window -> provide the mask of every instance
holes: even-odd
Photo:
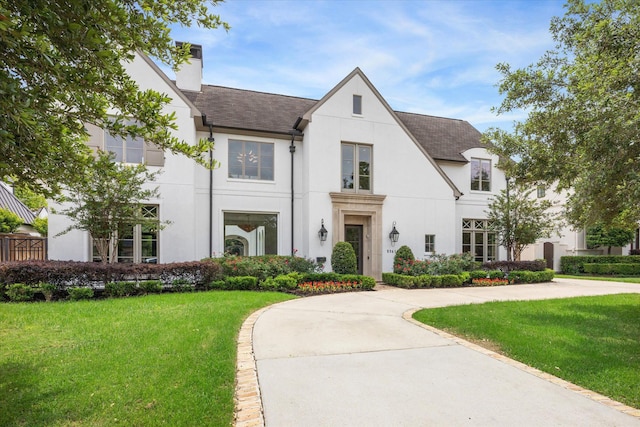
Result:
[[[543,185],[538,185],[537,190],[537,198],[544,198],[546,194],[546,187]]]
[[[362,96],[360,95],[353,95],[353,114],[358,115],[362,115]]]
[[[134,163],[138,164],[143,163],[150,166],[164,166],[164,154],[162,149],[151,143],[146,142],[140,137],[136,138],[128,137],[124,138],[112,135],[107,131],[93,125],[87,124],[85,126],[89,134],[89,139],[86,144],[96,152],[99,150],[109,151],[115,154],[115,161],[129,163]],[[134,123],[132,120],[125,121],[126,126]]]
[[[480,191],[491,191],[491,161],[484,159],[477,159],[471,158],[471,190]]]
[[[150,224],[138,224],[120,235],[118,239],[117,258],[117,262],[126,263],[158,263],[158,226]],[[156,205],[144,205],[142,208],[142,216],[155,222],[159,219],[158,211],[159,207]],[[92,257],[93,261],[100,261],[100,256],[94,244]]]
[[[497,260],[497,236],[495,232],[491,230],[491,221],[485,220],[463,219],[462,230],[463,228],[462,245],[462,252],[465,253],[469,252],[473,253],[476,261],[483,262],[493,261]]]
[[[371,179],[372,147],[365,145],[343,143],[341,147],[342,169],[342,191],[367,192],[371,192]]]
[[[230,140],[228,154],[228,178],[274,181],[274,144],[270,143],[266,143]]]
[[[239,213],[227,212],[224,215],[224,247],[225,253],[244,256],[252,256],[270,254],[277,254],[277,214],[271,214]]]
[[[435,253],[435,235],[425,235],[425,252],[431,253]]]

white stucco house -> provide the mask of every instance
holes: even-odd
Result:
[[[496,167],[498,159],[480,144],[480,133],[467,121],[394,111],[361,70],[356,68],[318,100],[202,84],[202,48],[193,44],[191,63],[183,67],[172,82],[150,59],[140,54],[126,68],[143,89],[151,88],[169,95],[173,99],[166,109],[176,114],[178,128],[175,135],[191,144],[203,138],[215,138],[213,157],[222,165],[211,172],[184,157],[160,151],[142,141],[117,141],[100,129],[92,128],[91,146],[116,152],[121,162],[144,162],[152,169],[161,168],[163,172],[153,185],[159,187],[159,199],[148,201],[146,212],[172,224],[161,231],[142,230],[139,226],[121,240],[118,258],[121,262],[168,262],[194,260],[227,252],[245,255],[292,254],[325,261],[329,271],[332,246],[339,241],[350,241],[356,249],[360,272],[380,279],[383,271],[391,271],[396,248],[407,244],[419,259],[438,253],[473,252],[478,260],[502,259],[506,256],[487,227],[486,212],[490,198],[505,187],[505,175]],[[69,223],[69,219],[52,213],[49,220],[49,259],[89,261],[95,258],[89,236],[78,230],[56,237]],[[399,234],[397,243],[389,238],[394,227]],[[326,242],[319,237],[319,230],[327,230]]]

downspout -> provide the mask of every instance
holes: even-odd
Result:
[[[289,149],[291,156],[291,222],[290,226],[291,232],[291,256],[295,256],[294,243],[294,155],[296,148],[294,142],[296,136],[302,136],[303,134],[301,131],[297,129],[302,119],[301,117],[298,117],[293,127],[289,132],[291,135],[291,143]]]
[[[209,147],[209,257],[213,256],[213,231],[212,227],[213,215],[213,159],[213,151],[212,147]],[[208,124],[209,132],[208,142],[212,143],[215,141],[212,130],[212,124]]]

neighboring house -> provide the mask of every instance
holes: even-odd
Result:
[[[7,184],[0,182],[0,207],[8,210],[19,216],[22,219],[23,223],[16,232],[17,233],[27,234],[35,236],[41,236],[32,226],[33,222],[38,215],[33,212],[13,194],[12,188]]]
[[[190,144],[207,137],[216,139],[213,156],[222,166],[211,172],[182,156],[164,153],[140,140],[117,141],[98,128],[90,128],[92,147],[118,152],[119,160],[132,163],[145,162],[151,169],[162,168],[163,172],[152,185],[159,187],[159,199],[148,201],[146,212],[172,224],[158,232],[135,227],[120,243],[119,262],[165,262],[195,260],[228,252],[244,255],[292,254],[326,261],[325,268],[330,269],[331,250],[337,241],[349,241],[357,251],[359,270],[380,280],[382,271],[391,271],[396,248],[408,244],[418,259],[441,253],[473,252],[478,260],[505,259],[504,251],[497,246],[496,235],[488,230],[486,215],[490,198],[505,187],[505,175],[496,167],[498,159],[480,144],[480,133],[466,121],[394,111],[358,67],[319,100],[201,84],[202,68],[201,47],[192,45],[192,61],[177,73],[175,84],[148,58],[139,54],[127,70],[143,89],[151,88],[169,95],[173,99],[165,109],[176,114],[178,129],[173,133]],[[70,222],[67,218],[52,213],[49,218],[50,259],[94,260],[89,234],[77,230],[56,237]],[[393,228],[400,233],[397,243],[389,238]],[[329,232],[325,242],[318,237],[322,227]]]
[[[607,248],[588,249],[586,241],[586,233],[584,229],[576,229],[566,224],[562,224],[558,233],[554,234],[548,238],[538,240],[535,244],[527,246],[521,255],[521,260],[545,259],[548,267],[560,272],[560,257],[565,256],[594,255],[600,255],[607,254]],[[567,192],[558,192],[555,188],[539,185],[534,194],[538,199],[543,199],[551,201],[553,205],[550,209],[557,214],[561,214],[566,204],[568,196]],[[635,237],[633,242],[625,247],[616,247],[612,248],[611,255],[627,255],[631,249],[639,249],[640,242],[639,233],[637,229]]]

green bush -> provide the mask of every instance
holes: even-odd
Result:
[[[560,263],[561,272],[565,274],[581,274],[585,273],[584,264],[597,264],[632,263],[640,263],[640,256],[636,255],[621,256],[615,255],[588,255],[586,256],[562,256]]]
[[[272,291],[280,291],[295,290],[298,285],[296,278],[288,275],[281,275],[274,278],[268,278],[264,281],[259,284],[259,288],[263,290]]]
[[[540,283],[552,281],[555,275],[554,271],[550,269],[547,269],[543,271],[513,271],[509,273],[508,278],[516,283]]]
[[[263,281],[268,278],[288,274],[293,272],[304,273],[312,273],[320,271],[322,266],[314,261],[305,258],[292,256],[263,255],[265,256],[252,256],[248,257],[238,256],[226,256],[219,258],[214,258],[208,259],[208,261],[220,266],[223,277],[234,276],[255,276],[259,281]]]
[[[433,275],[458,274],[462,273],[464,271],[472,271],[478,269],[479,263],[475,261],[472,253],[466,252],[468,253],[447,255],[441,254],[434,255],[429,262],[429,274]]]
[[[362,275],[352,275],[346,274],[348,275],[343,275],[336,281],[343,282],[350,282],[358,284],[359,288],[366,290],[370,290],[374,288],[376,283],[375,279],[371,277]]]
[[[230,290],[256,290],[257,288],[258,278],[251,276],[232,276],[224,279],[225,285],[225,289]]]
[[[382,278],[384,283],[391,286],[395,286],[403,288],[412,288],[415,286],[414,277],[412,276],[403,275],[395,273],[382,273]]]
[[[73,301],[86,300],[92,299],[94,295],[93,289],[88,287],[72,287],[68,289],[69,298]]]
[[[604,264],[584,263],[583,266],[585,273],[591,274],[612,275],[640,275],[640,263],[620,263]]]
[[[110,282],[106,284],[104,292],[106,296],[111,297],[122,297],[129,296],[137,294],[136,284],[133,282],[119,281],[121,282]]]
[[[333,272],[340,274],[357,274],[357,258],[353,247],[347,242],[337,242],[333,249],[331,257],[331,264]]]
[[[209,283],[208,288],[210,290],[222,290],[226,289],[226,284],[224,280],[217,280]]]
[[[444,274],[446,275],[439,276],[441,280],[441,286],[444,287],[460,287],[464,283],[464,279],[462,275],[454,274]]]
[[[414,255],[410,247],[403,245],[396,252],[394,256],[394,273],[401,274],[406,274],[410,273],[411,267],[414,263],[415,259]]]
[[[442,287],[442,276],[432,276],[431,279],[431,287],[437,288]]]
[[[138,285],[141,292],[146,295],[152,293],[161,293],[163,288],[162,287],[162,282],[159,280],[147,280],[145,281],[141,281]]]
[[[171,290],[174,292],[190,292],[195,290],[194,285],[193,283],[186,279],[176,279],[171,282]]]
[[[320,273],[314,273],[304,274],[298,281],[298,283],[307,282],[320,282],[341,281],[341,275],[337,273],[333,272],[322,272]]]
[[[53,300],[55,295],[58,288],[55,284],[44,282],[40,282],[39,284],[38,282],[38,287],[44,296],[46,301],[48,301],[48,302]]]
[[[34,289],[30,286],[25,284],[19,283],[15,283],[10,285],[6,287],[6,294],[11,302],[18,302],[29,301],[33,299],[34,293]]]
[[[414,279],[414,284],[419,288],[426,288],[431,287],[432,281],[433,276],[426,274],[422,274],[424,275],[415,276]]]

